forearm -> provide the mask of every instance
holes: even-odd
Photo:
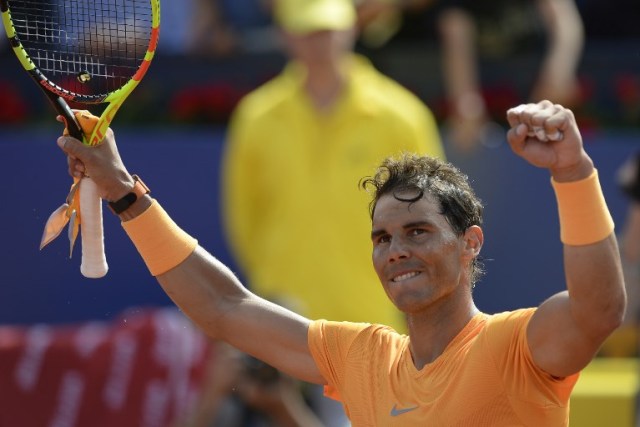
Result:
[[[197,244],[195,240],[181,229],[177,225],[160,206],[146,195],[121,215],[122,225],[150,270],[167,294],[183,311],[192,320],[211,337],[227,342],[238,349],[252,355],[297,378],[310,382],[325,383],[320,374],[309,352],[307,337],[309,320],[286,309],[263,299],[248,291],[227,267]]]
[[[604,339],[615,329],[619,326],[623,319],[626,303],[626,295],[617,242],[614,233],[599,242],[590,245],[578,246],[564,245],[564,263],[567,286],[570,298],[571,312],[577,324],[582,325],[585,332],[596,340]]]
[[[170,298],[189,318],[210,336],[225,342],[238,349],[260,359],[293,377],[313,383],[324,383],[324,379],[319,372],[309,352],[307,337],[309,320],[246,290],[243,286],[227,267],[200,246],[186,260],[176,267],[156,277],[159,283]]]
[[[157,219],[152,223],[151,232],[147,230],[148,226],[141,224],[132,225],[134,221],[139,221],[143,213],[149,215],[154,201],[147,195],[138,200],[129,208],[120,214],[123,226],[138,248],[151,271],[170,298],[199,326],[209,335],[215,338],[220,338],[222,322],[214,321],[232,305],[249,294],[229,269],[201,248],[193,245],[193,249],[183,249],[184,254],[173,253],[176,247],[180,246],[190,237],[185,234],[167,233],[164,238],[155,239],[150,242],[141,240],[149,236],[164,235],[164,229],[173,222],[157,223]],[[169,258],[159,265],[156,260],[160,255]],[[165,251],[158,247],[165,244]],[[154,213],[155,216],[164,217]],[[159,206],[153,206],[157,210]]]
[[[227,341],[229,339],[226,327],[225,315],[234,311],[244,300],[252,297],[228,268],[202,248],[198,246],[193,253],[179,265],[163,274],[159,274],[156,278],[163,289],[171,299],[182,311],[210,337]]]
[[[135,245],[150,271],[156,278],[163,289],[176,305],[209,336],[225,341],[245,351],[252,350],[247,338],[266,328],[277,326],[279,321],[286,322],[286,313],[280,317],[271,315],[278,309],[270,308],[271,304],[248,291],[227,267],[204,249],[189,235],[179,228],[158,203],[153,201],[147,196],[122,214],[123,227]]]
[[[569,293],[571,314],[579,325],[585,327],[585,332],[594,337],[605,337],[618,326],[624,314],[626,298],[618,246],[613,229],[613,223],[603,197],[599,182],[590,159],[586,155],[576,168],[560,171],[553,171],[554,185],[559,206],[561,227],[561,238],[564,244],[564,263],[567,286]]]

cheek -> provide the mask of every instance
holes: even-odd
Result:
[[[441,243],[439,244],[424,244],[422,253],[423,255],[423,260],[426,264],[430,265],[437,271],[441,273],[452,268],[460,263],[460,254],[458,245],[454,242]]]
[[[372,260],[373,267],[377,274],[379,275],[380,272],[383,267],[383,263],[384,257],[383,257],[381,249],[378,247],[374,247],[372,250],[371,260]]]

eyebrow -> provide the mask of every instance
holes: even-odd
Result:
[[[420,220],[422,221],[418,221],[410,222],[408,223],[403,225],[402,229],[409,229],[423,227],[429,227],[433,225],[433,223],[429,221]],[[387,233],[386,230],[382,229],[374,229],[371,233],[371,239],[374,239],[378,237]]]
[[[371,239],[374,240],[378,237],[382,235],[386,234],[386,231],[382,229],[377,229],[379,230],[373,230],[371,233]]]

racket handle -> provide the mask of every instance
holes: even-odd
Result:
[[[80,201],[82,258],[80,270],[83,275],[88,278],[100,278],[106,275],[108,268],[104,247],[103,219],[102,212],[102,205],[95,182],[90,177],[83,177],[80,183],[79,190]]]

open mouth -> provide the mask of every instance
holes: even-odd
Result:
[[[396,276],[391,279],[391,281],[396,283],[399,282],[418,276],[421,272],[414,271],[412,272],[404,273],[400,275]]]

